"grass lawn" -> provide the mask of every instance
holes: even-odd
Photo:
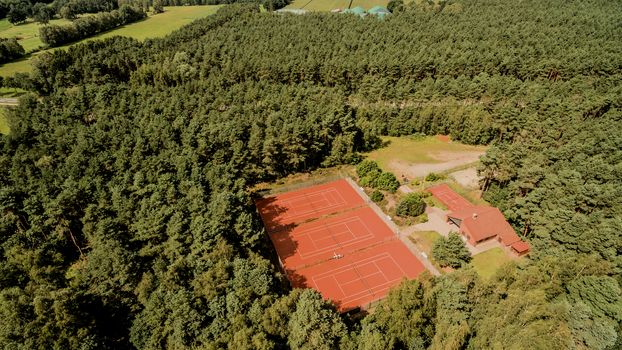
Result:
[[[90,40],[102,39],[114,36],[123,36],[135,38],[140,40],[163,37],[177,29],[195,20],[215,13],[222,6],[217,5],[213,6],[189,6],[165,7],[165,12],[157,15],[152,15],[141,21],[126,25],[68,45],[41,51],[20,60],[5,64],[0,67],[0,76],[11,76],[20,72],[24,73],[32,71],[30,60],[37,55],[46,51],[66,48],[72,45]],[[19,41],[28,50],[26,44],[32,49],[42,45],[38,37],[38,24],[34,23],[29,23],[17,26],[13,26],[7,23],[10,26],[2,30],[6,25],[3,19],[0,23],[0,37],[13,37],[18,29],[26,34],[29,37]],[[63,20],[55,20],[50,23],[59,24],[70,22]]]
[[[6,112],[5,108],[1,107],[0,108],[0,134],[8,134],[10,130],[7,122],[5,112]]]
[[[387,7],[388,1],[389,0],[353,0],[352,2],[352,6],[353,8],[359,6],[365,9],[366,10],[368,10],[375,6],[380,6]]]
[[[119,27],[111,31],[100,34],[85,40],[101,39],[116,36],[122,36],[131,37],[140,40],[163,37],[175,30],[197,19],[202,18],[215,13],[221,6],[215,5],[213,6],[189,6],[165,7],[165,12],[160,14],[150,16],[144,20]]]
[[[5,77],[10,77],[17,73],[27,73],[32,71],[32,67],[30,63],[31,56],[26,57],[28,58],[23,58],[19,60],[7,63],[0,66],[0,76]]]
[[[462,196],[472,203],[478,205],[490,205],[490,203],[486,202],[484,199],[480,198],[476,191],[469,190],[454,181],[445,181],[454,191]]]
[[[423,251],[431,258],[431,253],[432,247],[434,243],[437,239],[441,237],[439,233],[435,231],[417,231],[412,233],[409,239]]]
[[[347,9],[350,3],[350,0],[295,0],[285,8],[304,9],[310,11],[330,11],[334,9]]]
[[[16,98],[21,96],[28,92],[19,88],[13,88],[1,87],[0,90],[0,98]]]
[[[44,45],[39,38],[39,29],[42,25],[30,20],[24,24],[14,25],[10,24],[7,19],[0,20],[0,37],[7,38],[17,37],[19,42],[24,48],[26,52],[30,52]],[[71,21],[63,19],[57,19],[50,21],[50,24],[61,25],[71,23]]]
[[[388,145],[366,154],[368,158],[375,160],[384,168],[388,167],[389,163],[393,160],[398,160],[410,163],[443,163],[438,158],[434,157],[434,153],[443,152],[458,152],[485,151],[486,147],[480,146],[465,145],[458,142],[445,143],[434,137],[410,137],[412,136],[396,137],[384,136],[380,138]]]
[[[482,278],[489,278],[494,275],[494,274],[501,265],[512,260],[505,252],[502,248],[495,248],[473,256],[473,258],[470,264],[477,272]]]

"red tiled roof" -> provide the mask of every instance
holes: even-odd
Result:
[[[449,213],[447,216],[461,220],[461,227],[464,226],[469,232],[475,241],[480,241],[495,236],[499,236],[503,244],[508,246],[521,240],[513,229],[505,219],[502,213],[498,208],[487,206],[474,206]]]
[[[428,188],[429,191],[452,211],[447,216],[461,221],[460,226],[477,242],[493,237],[498,236],[502,244],[506,246],[510,246],[520,253],[529,250],[529,244],[521,240],[512,227],[506,220],[501,211],[497,208],[489,206],[480,206],[474,205],[451,189],[446,183]]]
[[[515,243],[511,246],[516,252],[521,253],[526,252],[530,250],[530,246],[527,242],[521,241]]]

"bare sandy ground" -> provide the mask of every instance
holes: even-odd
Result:
[[[439,152],[431,153],[430,157],[439,161],[440,162],[428,163],[420,163],[414,164],[398,160],[393,160],[389,163],[389,167],[395,170],[397,178],[399,178],[403,175],[410,179],[423,177],[432,172],[439,173],[461,166],[478,161],[480,156],[481,156],[486,152],[482,151],[466,151],[464,152]]]
[[[477,171],[475,167],[471,167],[466,169],[454,172],[448,175],[451,177],[457,182],[464,187],[471,189],[475,189],[479,188],[479,178],[477,174]]]

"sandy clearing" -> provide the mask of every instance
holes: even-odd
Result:
[[[430,153],[430,156],[440,161],[437,163],[420,163],[414,164],[400,160],[391,160],[388,164],[390,168],[396,172],[396,176],[399,178],[404,175],[409,178],[418,178],[423,177],[432,172],[439,173],[461,166],[478,161],[480,156],[481,156],[486,152],[482,151],[470,151],[466,152],[438,152]]]
[[[478,177],[476,167],[472,167],[470,168],[454,172],[448,175],[451,177],[457,182],[464,187],[471,189],[479,189],[479,182],[480,178]]]

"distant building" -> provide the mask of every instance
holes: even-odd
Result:
[[[373,7],[367,11],[368,14],[377,16],[378,17],[382,19],[387,16],[390,15],[391,15],[391,13],[387,8],[380,6],[375,6]]]
[[[363,17],[367,15],[367,13],[362,7],[358,6],[356,7],[342,11],[342,13],[347,14],[354,14]]]
[[[290,13],[300,15],[305,14],[309,11],[302,9],[291,9],[284,8],[277,10],[274,12],[281,13]]]

